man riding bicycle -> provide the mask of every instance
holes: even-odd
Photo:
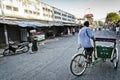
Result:
[[[92,31],[89,27],[89,23],[90,22],[86,21],[85,20],[84,25],[79,31],[78,36],[78,44],[85,49],[86,53],[85,58],[86,58],[86,62],[89,62],[90,60],[90,56],[91,56],[93,51],[93,47],[91,43],[90,39],[94,39],[94,36]]]

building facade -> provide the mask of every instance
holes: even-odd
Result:
[[[26,19],[33,19],[37,20],[52,21],[56,21],[71,23],[75,23],[75,16],[69,13],[54,7],[42,2],[40,2],[36,0],[33,1],[29,0],[31,1],[27,0],[1,0],[1,6],[3,7],[2,9],[4,12],[5,18],[8,19],[13,18],[17,19],[15,18]],[[2,12],[0,12],[0,16],[2,19],[2,14],[3,16]],[[0,9],[1,10],[1,7]]]
[[[72,26],[74,26],[76,24],[75,21],[76,20],[75,16],[69,13],[52,6],[49,5],[45,3],[41,2],[37,0],[1,0],[0,5],[0,36],[3,37],[0,43],[4,43],[8,44],[8,40],[11,39],[17,41],[19,40],[19,42],[22,41],[27,41],[27,39],[29,31],[35,27],[36,27],[38,31],[40,31],[42,30],[46,36],[50,35],[54,36],[59,35],[63,32],[61,31],[67,32],[66,30]]]

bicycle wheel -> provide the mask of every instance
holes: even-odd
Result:
[[[115,71],[118,67],[119,58],[118,53],[118,49],[115,49],[115,51],[113,55],[113,64]]]
[[[78,54],[74,56],[71,62],[70,67],[71,73],[76,76],[79,76],[81,75],[85,72],[87,65],[86,61],[85,63],[85,58],[83,54]]]

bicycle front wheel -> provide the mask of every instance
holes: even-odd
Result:
[[[83,54],[79,54],[75,55],[72,59],[72,60],[70,64],[70,69],[72,74],[76,76],[80,76],[85,72],[87,65],[86,60],[85,62],[85,58]]]

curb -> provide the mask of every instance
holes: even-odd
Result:
[[[4,57],[3,56],[2,54],[4,49],[0,49],[0,57]]]
[[[4,56],[2,55],[0,55],[0,58]]]

